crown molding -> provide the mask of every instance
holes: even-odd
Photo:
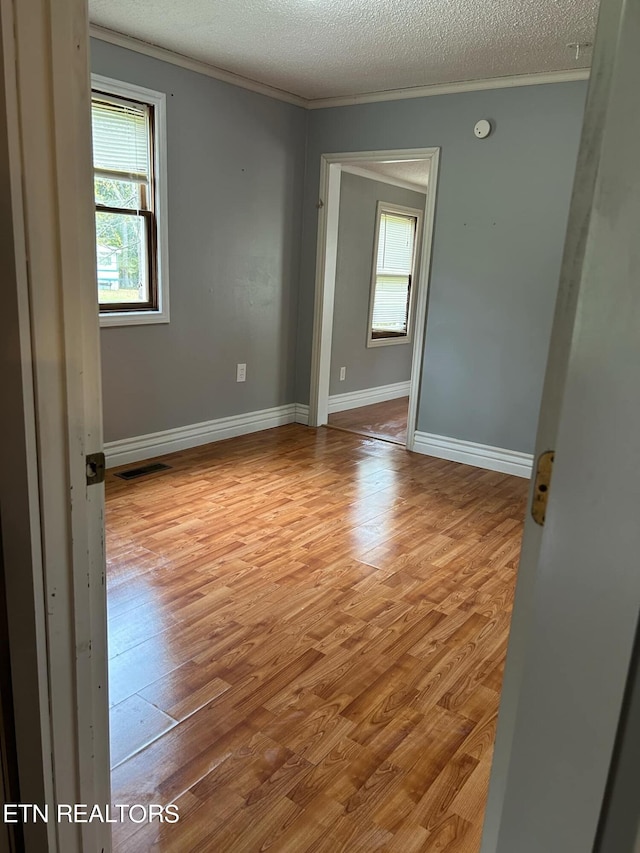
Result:
[[[585,80],[589,78],[589,68],[500,77],[373,92],[356,95],[350,95],[313,99],[308,99],[217,67],[210,64],[116,31],[91,23],[89,30],[91,37],[128,49],[257,93],[306,109],[319,109],[458,93]]]
[[[285,91],[219,68],[206,62],[190,58],[179,53],[91,23],[89,30],[90,36],[117,46],[134,51],[212,78],[294,105],[307,108],[309,103],[307,99]]]
[[[307,104],[307,109],[322,109],[326,108],[432,96],[450,94],[556,83],[581,81],[589,78],[590,69],[582,68],[563,71],[547,72],[472,80],[374,92],[350,96],[340,96],[310,100]]]

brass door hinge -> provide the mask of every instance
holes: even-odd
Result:
[[[532,516],[536,523],[540,525],[544,525],[549,494],[555,453],[554,451],[546,451],[539,456],[537,464],[531,510]]]
[[[105,456],[103,452],[97,453],[86,455],[86,479],[87,485],[92,485],[104,482],[106,465],[105,460]]]

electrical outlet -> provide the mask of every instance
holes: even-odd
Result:
[[[346,367],[344,366],[340,368],[340,373],[339,380],[343,382],[346,378]]]
[[[246,363],[239,363],[237,365],[236,382],[246,382]]]

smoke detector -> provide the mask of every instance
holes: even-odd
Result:
[[[488,137],[491,132],[492,128],[491,123],[487,120],[479,120],[474,127],[474,133],[477,138],[482,139]]]

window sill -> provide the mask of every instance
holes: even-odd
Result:
[[[161,311],[114,312],[104,313],[99,314],[99,323],[101,328],[107,327],[126,326],[161,324],[166,324],[170,322],[168,309]]]
[[[410,344],[412,341],[411,335],[407,336],[398,336],[387,338],[368,339],[367,344],[367,348],[371,348],[383,346],[400,345]]]

